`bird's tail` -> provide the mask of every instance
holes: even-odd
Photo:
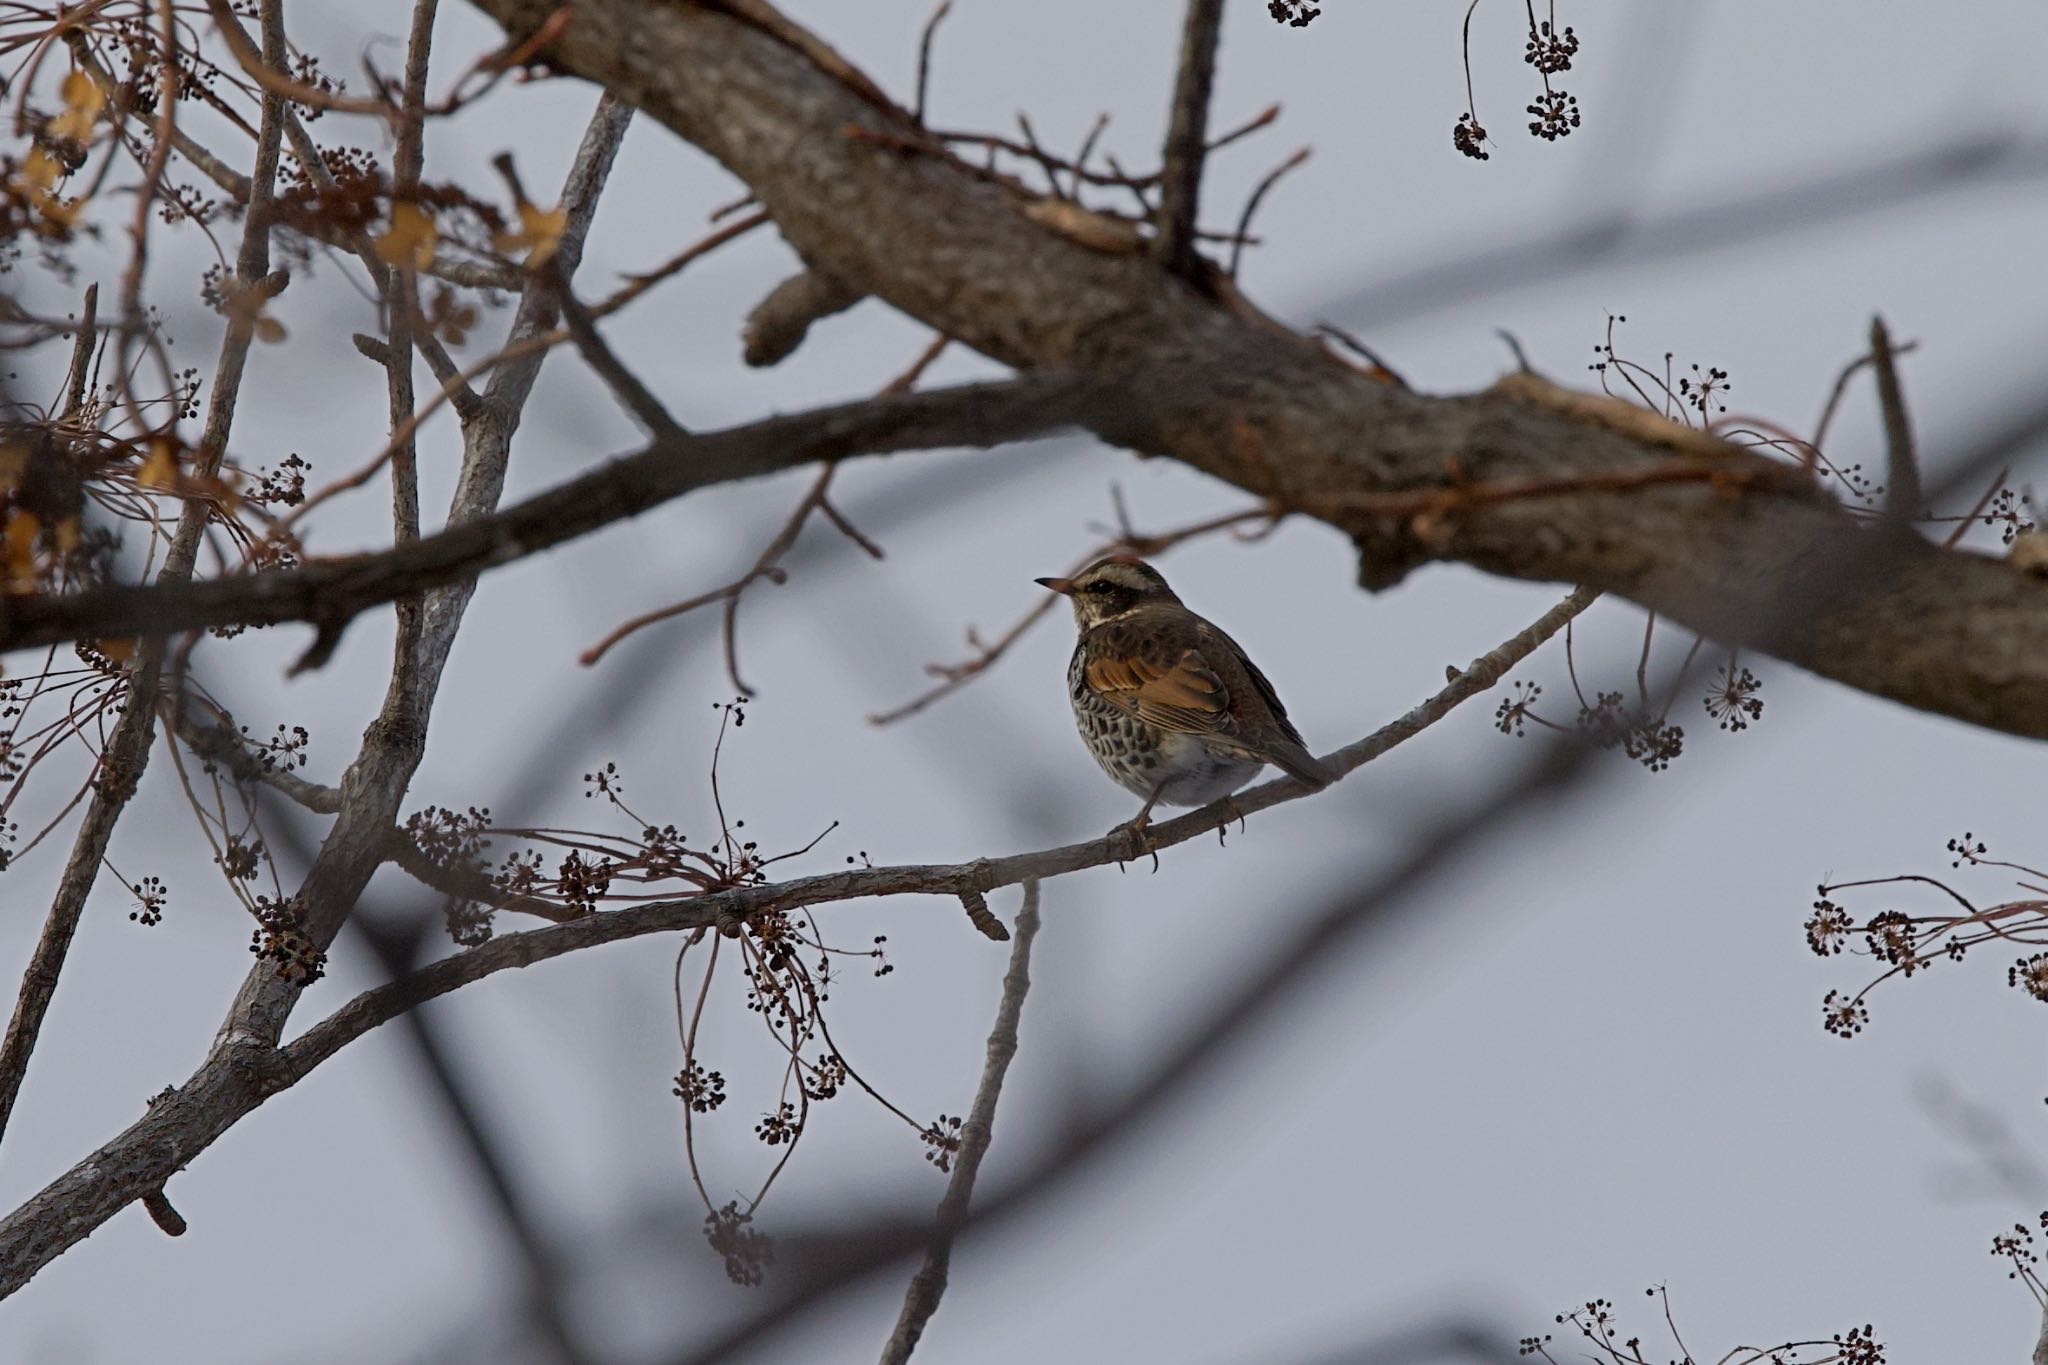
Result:
[[[1322,788],[1334,782],[1339,774],[1311,754],[1301,745],[1289,742],[1283,742],[1272,746],[1262,757],[1295,778],[1315,788]]]

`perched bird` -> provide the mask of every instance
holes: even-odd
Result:
[[[1128,828],[1142,830],[1155,803],[1200,806],[1239,790],[1269,762],[1314,788],[1329,784],[1337,775],[1308,752],[1272,686],[1231,637],[1187,608],[1154,568],[1131,555],[1100,560],[1074,577],[1034,580],[1070,598],[1080,635],[1068,671],[1068,689],[1081,738],[1107,775],[1146,801]]]

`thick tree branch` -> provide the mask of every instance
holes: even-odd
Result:
[[[304,619],[335,635],[360,612],[423,588],[471,580],[485,569],[523,557],[634,516],[695,489],[826,460],[918,449],[990,445],[1037,436],[1082,423],[1114,429],[1116,401],[1095,386],[1056,375],[867,400],[650,446],[500,512],[449,526],[441,532],[378,554],[309,562],[304,568],[191,583],[98,589],[74,595],[0,598],[0,651],[75,639],[168,633],[220,624],[258,625]]]
[[[1173,374],[1145,450],[1172,456],[1260,494],[1288,499],[1422,489],[1445,483],[1448,455],[1475,479],[1566,478],[1612,472],[1669,455],[1657,441],[1502,391],[1436,398],[1373,382],[1235,298],[1214,301],[1186,288],[1149,257],[1094,249],[1047,222],[1017,190],[987,181],[941,153],[902,150],[923,140],[907,116],[866,94],[777,30],[699,6],[646,7],[627,0],[585,0],[549,57],[563,68],[599,82],[713,155],[748,184],[804,259],[972,347],[1019,368],[1063,367],[1107,381]],[[1365,582],[1386,585],[1428,558],[1456,559],[1508,576],[1587,583],[1623,595],[1717,639],[1763,649],[1868,692],[2018,733],[2048,736],[2048,588],[1987,557],[1890,538],[1877,573],[1844,574],[1845,561],[1871,564],[1865,529],[1823,496],[1778,486],[1724,498],[1705,486],[1677,486],[1490,506],[1427,529],[1365,510],[1324,515],[1359,543]],[[551,0],[473,0],[517,36],[532,33],[552,10]],[[1739,471],[1762,459],[1730,445],[1722,458]],[[1234,434],[1241,426],[1257,432],[1259,459]]]

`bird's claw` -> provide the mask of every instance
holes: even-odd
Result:
[[[1150,855],[1155,873],[1159,868],[1158,850],[1151,840],[1149,814],[1141,813],[1138,817],[1113,827],[1105,837],[1121,872],[1125,864],[1141,856]]]
[[[1222,803],[1227,813],[1225,819],[1219,823],[1216,830],[1220,846],[1227,846],[1226,837],[1227,826],[1234,820],[1239,823],[1241,833],[1247,817],[1234,796],[1224,797]]]

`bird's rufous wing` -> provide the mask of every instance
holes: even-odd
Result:
[[[1176,655],[1136,640],[1117,641],[1112,631],[1109,639],[1102,640],[1083,670],[1084,683],[1098,696],[1147,723],[1167,731],[1194,734],[1212,734],[1235,729],[1229,693],[1223,681],[1197,649],[1185,648]]]

